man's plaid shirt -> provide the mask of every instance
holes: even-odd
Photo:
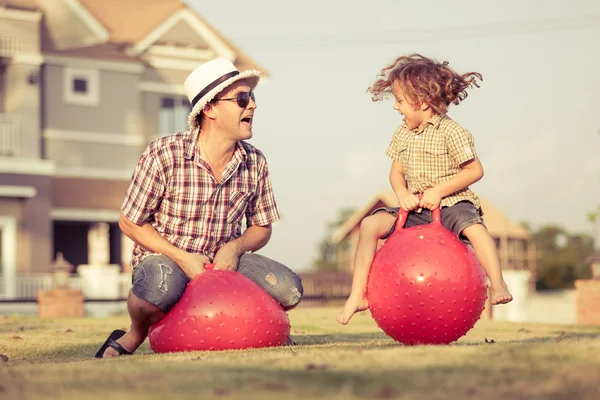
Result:
[[[196,141],[197,131],[187,131],[168,136],[155,141],[148,146],[135,169],[121,209],[127,218],[138,225],[148,222],[164,237],[175,246],[192,253],[202,253],[212,260],[219,248],[241,235],[242,219],[246,216],[247,225],[265,226],[278,220],[279,216],[273,193],[267,162],[260,150],[245,142],[239,142],[231,160],[224,171],[220,184],[216,181],[207,162],[201,157]],[[132,260],[133,268],[142,259],[152,252],[135,243]]]
[[[424,123],[420,129],[410,130],[404,123],[397,129],[386,152],[387,157],[402,164],[409,192],[416,195],[422,194],[426,190],[449,180],[458,174],[461,169],[460,165],[477,157],[475,149],[473,136],[456,122],[447,116],[434,115],[431,119]],[[470,189],[466,188],[442,199],[441,206],[450,206],[465,200],[472,202],[481,214],[480,200]]]

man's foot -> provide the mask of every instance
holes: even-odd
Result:
[[[337,318],[337,322],[341,324],[346,325],[355,313],[369,309],[368,301],[365,296],[355,296],[351,295],[346,302],[343,308]]]
[[[144,341],[146,337],[140,338],[135,335],[130,331],[124,335],[120,338],[115,341],[122,346],[126,350],[132,354]],[[111,347],[107,347],[102,357],[100,358],[111,358],[116,357],[120,355],[118,351]]]
[[[492,287],[492,294],[491,303],[492,305],[505,304],[510,302],[513,300],[513,296],[509,291],[505,283],[497,287]]]

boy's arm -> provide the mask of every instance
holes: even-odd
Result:
[[[408,191],[403,168],[402,163],[397,161],[393,161],[389,177],[390,183],[398,200],[398,204],[404,209],[408,211],[418,208],[419,202],[418,197],[413,195]]]
[[[425,191],[419,205],[432,210],[439,207],[442,198],[446,197],[451,194],[457,192],[466,188],[472,184],[478,181],[483,177],[484,173],[482,165],[478,158],[474,158],[461,164],[461,170],[455,177],[432,188]]]

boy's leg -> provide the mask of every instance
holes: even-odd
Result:
[[[358,241],[355,254],[351,293],[343,308],[340,312],[337,318],[338,323],[346,325],[353,315],[357,312],[368,309],[368,301],[366,295],[368,278],[371,266],[377,247],[378,239],[385,238],[393,231],[393,227],[396,221],[397,213],[385,212],[377,212],[363,219],[361,223]]]
[[[132,278],[133,286],[129,293],[127,305],[131,320],[131,329],[117,341],[122,347],[132,353],[142,344],[148,335],[150,326],[161,320],[164,316],[181,298],[189,281],[189,279],[174,261],[163,255],[152,255],[143,259],[134,269]],[[103,358],[115,357],[119,355],[115,349],[108,347],[104,353]]]
[[[483,220],[471,202],[461,202],[449,207],[442,208],[442,222],[446,228],[458,234],[460,239],[465,243],[471,245],[479,261],[486,273],[490,281],[492,292],[491,305],[504,304],[510,302],[513,298],[503,278],[496,247],[493,239],[483,223]]]
[[[293,308],[300,302],[303,292],[303,288],[301,278],[289,268],[278,262],[258,254],[252,253],[245,253],[240,258],[238,265],[237,271],[250,279],[256,283],[274,298],[285,310],[289,310]]]

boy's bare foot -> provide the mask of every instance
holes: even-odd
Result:
[[[144,342],[145,338],[138,338],[130,331],[124,335],[116,341],[118,343],[127,350],[132,353]],[[117,350],[109,346],[105,351],[102,358],[111,358],[119,356],[119,354]]]
[[[493,305],[510,303],[513,299],[513,296],[509,291],[505,283],[497,287],[492,287],[492,295],[491,304]]]
[[[357,296],[351,295],[346,302],[343,308],[337,318],[337,322],[341,324],[346,325],[355,313],[369,309],[368,301],[365,296]]]

